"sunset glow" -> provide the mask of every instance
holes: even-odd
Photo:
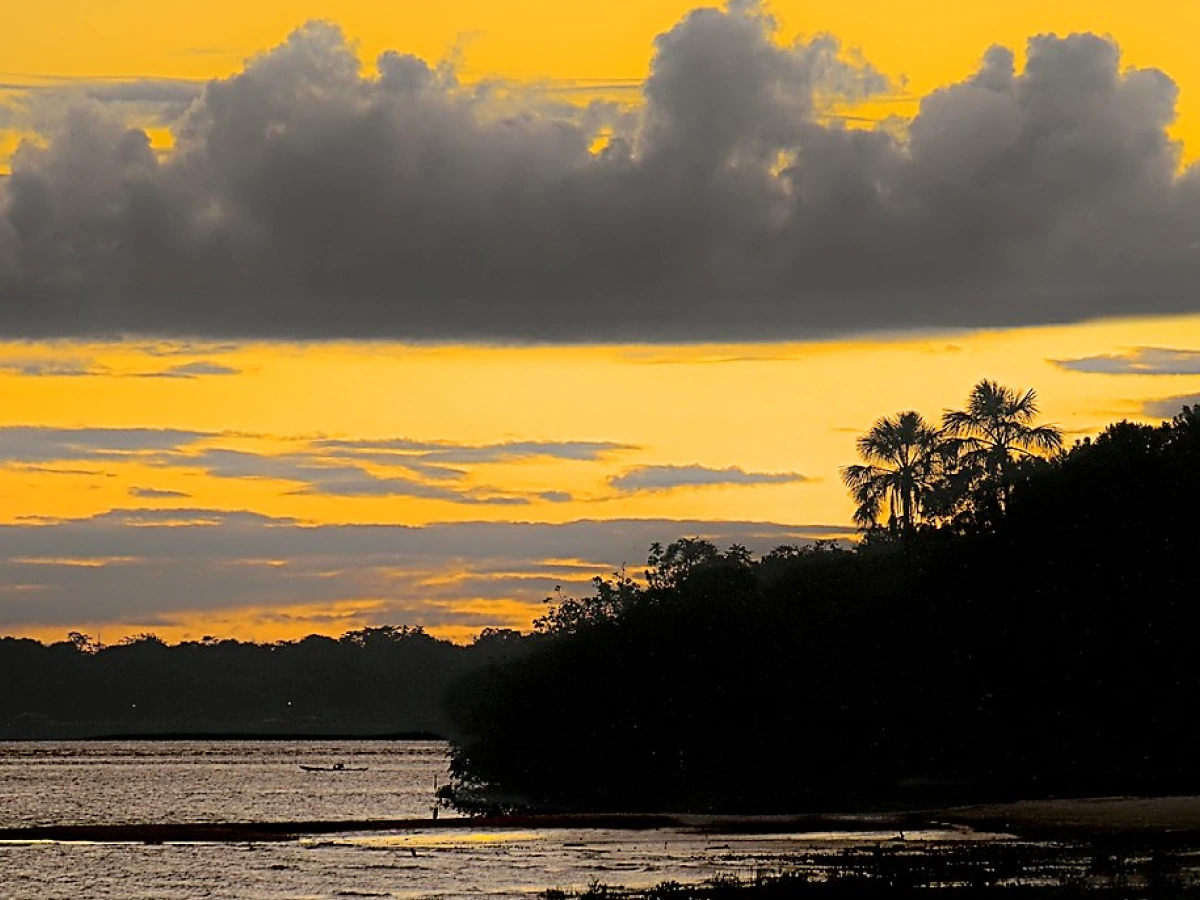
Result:
[[[988,251],[1015,233],[1014,248],[972,256],[947,252],[954,271],[917,285],[892,281],[941,244],[869,256],[864,229],[822,232],[814,263],[765,252],[744,264],[763,279],[726,298],[719,237],[679,245],[685,271],[696,247],[713,247],[695,283],[669,283],[671,246],[615,241],[610,257],[554,242],[563,221],[644,223],[650,240],[719,218],[769,136],[728,148],[729,192],[669,219],[659,206],[634,215],[620,206],[689,171],[682,163],[641,170],[657,154],[701,143],[717,126],[685,128],[662,112],[636,122],[656,54],[664,73],[686,40],[714,39],[678,3],[99,3],[55,0],[11,10],[0,33],[0,633],[59,640],[69,629],[104,637],[153,631],[172,641],[210,634],[259,641],[338,633],[369,624],[415,624],[463,641],[487,625],[527,629],[556,585],[584,591],[590,578],[645,561],[646,544],[686,534],[749,545],[854,538],[849,495],[837,476],[854,459],[854,440],[878,415],[915,408],[934,421],[983,377],[1038,390],[1042,418],[1063,428],[1069,443],[1120,419],[1154,422],[1200,400],[1200,304],[1194,186],[1183,171],[1200,149],[1200,65],[1190,42],[1200,9],[1191,3],[732,4],[729,16],[777,49],[828,32],[840,41],[835,59],[811,51],[813,109],[793,101],[821,138],[840,141],[849,129],[901,135],[892,149],[857,147],[867,161],[917,146],[933,163],[892,186],[943,198],[960,188],[929,175],[956,155],[985,157],[972,139],[1010,126],[988,106],[970,136],[934,134],[940,90],[979,73],[984,54],[995,43],[1014,50],[1016,73],[1025,71],[1026,39],[1039,33],[1108,35],[1121,48],[1119,70],[1160,68],[1179,89],[1174,118],[1154,111],[1172,94],[1165,81],[1127,79],[1112,108],[1095,114],[1093,145],[1128,126],[1178,141],[1120,176],[1146,195],[1145,232],[1096,226],[1126,197],[1081,188],[1078,214],[1050,224],[997,209]],[[234,222],[236,210],[295,200],[258,187],[252,157],[292,140],[283,159],[331,172],[328,193],[363,189],[340,165],[338,134],[313,137],[311,161],[297,150],[318,114],[308,109],[279,125],[277,136],[224,111],[259,94],[229,81],[253,69],[266,85],[289,65],[337,69],[333,31],[312,31],[264,57],[312,20],[334,23],[376,86],[376,59],[387,51],[412,54],[429,64],[394,61],[394,78],[432,79],[429,120],[459,129],[438,146],[442,156],[496,151],[499,188],[482,164],[477,178],[443,199],[417,196],[431,161],[387,159],[395,178],[426,172],[401,186],[381,185],[390,205],[424,209],[411,228],[416,251],[355,216],[379,199],[369,189],[323,222],[280,214],[292,244],[258,233],[266,216]],[[138,175],[114,174],[111,184],[150,184],[160,205],[147,233],[114,224],[119,203],[107,196],[100,155],[70,145],[135,128],[135,141],[102,166],[146,152]],[[770,196],[849,211],[863,201],[832,163],[811,185],[798,176]],[[350,74],[336,90],[310,90],[321,115],[384,119],[391,96],[368,97]],[[46,239],[62,261],[46,264],[30,183],[58,192],[55,212],[82,234],[105,234],[64,251],[67,238]],[[390,265],[400,259],[454,283],[404,306]],[[335,243],[362,226],[362,246],[343,254],[339,243],[309,277],[283,250]],[[70,280],[124,239],[155,247],[103,270],[104,286]],[[793,315],[789,279],[840,253],[849,262],[812,276],[811,304]],[[457,201],[517,205],[494,239]],[[730,246],[760,250],[764,227],[732,212]],[[1040,193],[1002,169],[996,195],[1029,205]],[[540,168],[561,170],[544,195],[505,193]],[[1045,65],[1072,65],[1105,44],[1045,49]],[[624,294],[623,272],[607,277],[608,259],[646,277],[633,285],[663,306]],[[197,211],[196,175],[229,164]],[[418,115],[377,127],[402,148]],[[766,171],[777,181],[804,155],[780,150]],[[259,310],[237,298],[255,284],[278,286]],[[1162,280],[1145,288],[1131,275],[1161,262]],[[547,221],[557,185],[578,193]],[[610,136],[638,145],[605,164]],[[1084,88],[1053,108],[1100,103]],[[212,240],[193,256],[188,240],[212,226]],[[152,243],[188,215],[177,242]],[[485,130],[507,115],[521,134]],[[1090,57],[1079,63],[1081,80],[1104,68]],[[988,270],[1019,259],[1021,278]],[[1076,279],[1093,260],[1099,289]],[[929,110],[928,134],[906,129]],[[177,271],[197,273],[175,296]]]

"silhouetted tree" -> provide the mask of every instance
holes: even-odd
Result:
[[[939,432],[927,423],[917,411],[905,411],[894,416],[880,418],[856,442],[858,453],[865,463],[842,467],[841,476],[856,502],[855,521],[864,528],[876,525],[886,512],[889,530],[910,533],[921,518],[925,501],[944,470],[945,454]]]
[[[977,502],[990,502],[999,513],[1003,512],[1009,501],[1018,469],[1029,460],[1058,451],[1062,445],[1062,431],[1054,425],[1034,425],[1038,410],[1036,390],[1032,389],[1021,392],[985,378],[972,387],[965,409],[944,411],[942,432],[945,446],[953,452],[957,485],[952,477],[951,484],[961,496],[967,492],[975,492]]]

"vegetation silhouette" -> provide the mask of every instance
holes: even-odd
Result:
[[[449,727],[443,709],[445,686],[472,669],[522,651],[517,632],[488,628],[467,648],[434,638],[419,627],[383,626],[350,631],[338,639],[313,634],[301,640],[263,644],[206,638],[170,646],[153,634],[138,635],[105,647],[87,635],[73,631],[66,640],[46,646],[30,639],[0,638],[0,739],[159,735],[315,735],[446,734]]]
[[[1036,424],[1036,395],[984,381],[936,432],[914,412],[879,420],[858,444],[866,463],[844,475],[866,523],[871,523],[854,549],[829,542],[777,549],[757,559],[737,545],[724,551],[698,537],[652,548],[644,576],[597,579],[590,597],[552,597],[532,652],[464,678],[450,693],[457,737],[445,800],[465,810],[556,809],[764,812],[1075,794],[1194,791],[1200,788],[1200,666],[1195,554],[1200,542],[1200,409],[1190,408],[1158,426],[1120,422],[1064,451],[1057,428]]]
[[[940,432],[929,424],[916,411],[905,411],[895,416],[878,419],[868,432],[857,439],[857,449],[866,464],[845,466],[840,472],[857,505],[854,517],[856,523],[866,528],[876,525],[885,509],[889,511],[888,528],[910,533],[922,518],[927,501],[944,473],[952,463],[952,455]]]

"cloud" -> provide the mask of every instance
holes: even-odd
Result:
[[[290,448],[287,452],[267,452],[225,446],[231,439],[262,438],[266,436],[169,429],[127,428],[95,428],[65,429],[31,426],[0,427],[0,465],[27,469],[46,463],[114,461],[134,462],[160,469],[200,470],[213,478],[269,480],[295,484],[287,493],[336,497],[407,497],[470,505],[517,506],[539,501],[557,503],[571,499],[570,495],[559,490],[517,491],[467,481],[472,466],[517,464],[532,459],[595,463],[615,454],[635,449],[632,445],[601,441],[513,441],[490,444],[468,444],[400,438],[363,440],[280,436],[272,440]],[[55,471],[87,474],[90,470],[55,467]],[[168,496],[133,489],[134,496]]]
[[[620,452],[638,449],[633,445],[611,442],[581,441],[513,441],[474,445],[424,441],[397,438],[376,440],[321,439],[314,442],[314,448],[381,460],[390,460],[397,464],[405,458],[413,457],[428,463],[473,464],[498,463],[543,458],[582,461],[595,461]]]
[[[542,601],[558,583],[571,592],[587,590],[590,578],[627,564],[639,567],[653,541],[667,542],[684,535],[707,538],[722,546],[740,542],[760,553],[780,544],[850,536],[850,529],[828,526],[790,526],[771,523],[652,520],[579,521],[560,525],[520,523],[461,523],[417,527],[382,525],[312,525],[245,512],[201,508],[133,509],[56,523],[0,526],[0,630],[14,630],[20,625],[94,626],[108,622],[155,621],[166,624],[224,610],[260,608],[282,615],[301,606],[331,610],[341,603],[370,599],[372,624],[403,622],[430,626],[456,621],[455,610],[468,609],[479,618],[474,624],[524,624],[542,611]],[[36,607],[21,598],[37,595]],[[25,585],[24,593],[5,589]],[[523,622],[512,621],[514,608]]]
[[[0,85],[0,92],[7,94],[7,114],[0,125],[10,128],[37,128],[61,111],[74,105],[92,104],[119,115],[160,126],[169,125],[178,120],[201,95],[204,83],[181,79],[157,78],[87,78],[16,74]]]
[[[411,457],[400,454],[362,454],[376,464],[406,468],[420,477],[375,474],[356,463],[363,457],[345,454],[346,448],[384,444],[399,446],[410,443],[415,447],[433,446],[440,452],[455,452],[452,444],[395,441],[386,442],[316,441],[312,449],[306,448],[287,454],[270,455],[216,447],[174,458],[163,458],[161,463],[200,468],[213,477],[265,479],[300,483],[290,494],[338,497],[407,497],[473,505],[527,505],[536,498],[559,503],[564,495],[559,492],[521,493],[487,486],[444,483],[461,481],[468,473],[423,463],[424,453]],[[510,457],[482,453],[479,462],[512,461]],[[466,446],[460,447],[470,459],[470,451],[488,448]]]
[[[27,464],[18,464],[14,467],[22,471],[42,474],[105,477],[114,478],[116,473],[106,472],[102,470],[56,467]]]
[[[783,45],[757,7],[740,4],[730,10],[696,9],[658,38],[639,106],[594,102],[580,108],[543,94],[460,84],[451,68],[390,51],[367,74],[335,26],[311,23],[228,79],[210,81],[176,126],[173,150],[156,155],[145,134],[98,101],[74,106],[43,134],[45,146],[22,146],[0,191],[0,334],[23,336],[140,334],[194,338],[386,338],[484,341],[657,341],[797,339],[890,328],[995,326],[1197,311],[1200,300],[1200,169],[1179,170],[1180,148],[1169,136],[1178,90],[1161,71],[1123,68],[1114,42],[1087,34],[1034,37],[1019,72],[1008,49],[991,48],[971,76],[925,96],[906,128],[849,129],[823,113],[890,88],[884,77],[825,37]]]
[[[285,494],[345,498],[412,498],[466,505],[507,506],[570,502],[575,496],[561,489],[511,489],[495,484],[484,483],[472,476],[474,467],[515,465],[531,460],[595,463],[637,449],[634,445],[605,441],[507,441],[480,445],[404,438],[369,439],[273,437],[272,448],[283,445],[288,451],[276,452],[228,446],[229,441],[253,436],[170,429],[126,428],[63,429],[31,426],[0,427],[0,465],[25,468],[49,463],[134,462],[156,469],[197,470],[212,478],[282,482]],[[784,484],[809,480],[797,472],[748,472],[739,467],[713,468],[700,465],[646,465],[629,468],[607,480],[610,487],[618,492],[665,491],[688,487]],[[130,494],[145,498],[187,497],[180,492],[133,487]],[[71,472],[82,474],[90,471],[72,467]]]
[[[0,373],[25,377],[82,377],[111,374],[109,370],[90,358],[32,359],[9,358],[0,360]]]
[[[164,370],[130,373],[118,371],[89,359],[27,359],[0,359],[0,373],[24,377],[122,377],[191,379],[208,376],[238,375],[242,370],[233,367],[202,360],[174,366]]]
[[[1200,394],[1187,394],[1152,400],[1144,401],[1142,405],[1142,414],[1148,417],[1164,419],[1169,419],[1180,413],[1184,406],[1200,406]]]
[[[370,463],[381,466],[404,468],[426,480],[449,481],[460,479],[468,473],[458,466],[517,463],[534,459],[588,462],[599,461],[620,453],[638,449],[635,445],[613,442],[579,441],[515,441],[473,445],[436,441],[420,441],[402,438],[371,440],[323,439],[313,441],[314,452],[358,463]]]
[[[137,377],[191,379],[206,376],[220,376],[241,374],[241,370],[234,367],[201,360],[178,365],[160,371],[137,373]]]
[[[442,487],[410,478],[377,476],[361,468],[352,466],[298,466],[287,477],[306,482],[303,487],[290,493],[342,497],[406,497],[444,501],[465,504],[496,505],[525,505],[532,501],[529,496],[500,492],[494,489],[471,487]]]
[[[170,499],[187,498],[191,496],[185,492],[174,490],[169,490],[135,487],[129,487],[129,494],[134,497],[142,499]]]
[[[695,465],[648,465],[634,467],[609,479],[610,486],[621,492],[646,491],[667,491],[685,487],[724,486],[742,486],[772,484],[796,483],[809,480],[799,473],[769,473],[747,472],[736,466],[721,469]]]
[[[212,433],[171,429],[135,428],[88,428],[66,429],[31,426],[0,426],[0,464],[109,460],[130,459],[146,454],[171,452],[211,436]]]
[[[1066,370],[1086,373],[1122,375],[1126,374],[1145,375],[1191,375],[1200,374],[1200,351],[1149,347],[1139,347],[1124,353],[1092,356],[1074,359],[1052,360],[1055,365]]]
[[[220,344],[185,341],[175,341],[173,342],[161,342],[138,345],[135,348],[138,352],[157,357],[213,355],[235,352],[240,348],[237,344],[225,343]]]

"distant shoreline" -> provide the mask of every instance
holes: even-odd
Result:
[[[418,731],[414,732],[367,733],[273,733],[239,732],[169,732],[147,733],[118,733],[63,737],[0,737],[0,743],[81,743],[131,741],[163,742],[172,741],[377,741],[410,741],[447,742],[447,738],[434,733]]]

